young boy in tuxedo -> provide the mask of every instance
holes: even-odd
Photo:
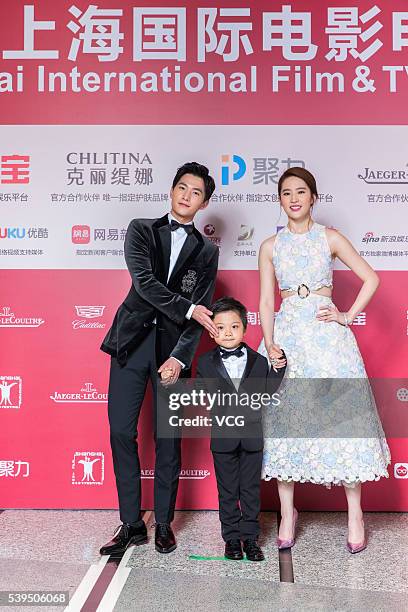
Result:
[[[221,431],[214,432],[214,417],[212,428],[211,444],[219,498],[219,514],[222,536],[225,542],[225,557],[234,560],[242,560],[244,551],[248,560],[261,561],[265,558],[257,540],[260,531],[258,517],[260,510],[260,484],[263,450],[262,415],[260,409],[254,410],[246,407],[245,413],[251,417],[245,420],[244,426],[236,427],[232,433],[229,427],[224,428],[225,435],[219,435]],[[215,302],[211,307],[213,321],[218,330],[218,337],[210,334],[217,345],[214,349],[200,356],[197,367],[197,378],[211,379],[211,385],[215,380],[218,388],[239,394],[248,393],[248,389],[262,393],[273,394],[277,389],[284,374],[286,363],[284,354],[273,370],[269,370],[267,359],[246,345],[243,341],[247,326],[247,310],[243,304],[231,297],[223,297]],[[237,415],[242,413],[239,405],[234,409]]]

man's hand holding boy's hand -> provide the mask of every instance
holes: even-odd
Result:
[[[174,358],[170,357],[170,358],[166,360],[158,370],[158,372],[161,376],[162,384],[166,386],[176,383],[179,377],[182,367],[180,363]]]

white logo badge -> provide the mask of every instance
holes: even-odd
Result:
[[[408,463],[396,463],[394,466],[394,477],[397,479],[408,479]]]
[[[195,286],[197,282],[197,272],[193,270],[188,270],[186,274],[184,275],[182,279],[181,290],[183,293],[192,293]]]
[[[104,481],[104,452],[75,452],[72,462],[72,485],[102,485]]]
[[[106,306],[75,306],[76,315],[81,318],[72,321],[72,325],[73,329],[104,329],[106,326],[106,324],[99,321],[90,321],[90,319],[96,319],[102,317]]]
[[[406,388],[401,388],[397,390],[397,394],[396,395],[398,400],[402,402],[408,402],[408,389]]]
[[[18,409],[21,407],[22,399],[22,378],[19,376],[0,376],[0,408],[11,408]]]
[[[82,317],[90,319],[93,318],[97,318],[102,316],[105,308],[105,306],[75,306],[76,312],[79,317]]]

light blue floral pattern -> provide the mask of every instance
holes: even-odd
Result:
[[[369,410],[371,419],[374,424],[375,437],[355,438],[327,438],[292,437],[294,431],[288,426],[288,437],[282,437],[282,427],[278,438],[274,433],[273,419],[266,418],[264,424],[265,443],[262,476],[266,481],[273,478],[285,481],[311,482],[328,486],[340,484],[351,486],[358,482],[378,480],[382,477],[388,477],[387,466],[390,462],[390,452],[378,416],[374,398],[367,380],[365,395],[362,399]],[[303,299],[296,295],[284,299],[275,320],[275,342],[284,349],[287,357],[287,371],[280,391],[285,393],[285,380],[293,378],[350,378],[367,379],[367,373],[352,330],[335,322],[327,323],[317,321],[316,316],[319,306],[332,304],[331,298],[312,294]],[[279,287],[295,289],[299,284],[306,284],[311,290],[332,284],[332,259],[324,226],[314,223],[311,231],[304,234],[294,234],[286,227],[279,232],[275,240],[273,260]],[[258,350],[267,357],[263,341]],[[301,415],[297,427],[302,427]],[[299,414],[308,412],[300,409]]]

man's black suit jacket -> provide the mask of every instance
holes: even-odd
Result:
[[[185,364],[187,373],[198,345],[203,327],[193,320],[187,320],[185,316],[192,304],[209,306],[214,292],[219,252],[218,248],[195,228],[192,233],[188,234],[171,275],[167,283],[171,248],[171,233],[167,215],[158,219],[133,219],[128,228],[124,245],[126,263],[132,279],[132,285],[126,298],[117,311],[113,323],[102,344],[101,349],[118,359],[121,365],[126,363],[129,352],[139,344],[151,329],[152,320],[156,319],[156,355],[158,367],[170,356],[175,357]]]
[[[247,363],[237,391],[225,367],[218,347],[200,356],[197,363],[196,379],[205,379],[203,383],[208,391],[214,392],[243,394],[264,393],[271,395],[276,392],[284,375],[286,367],[277,370],[269,369],[267,359],[246,345],[247,353]],[[229,452],[235,450],[239,444],[247,451],[258,451],[263,449],[262,411],[268,407],[255,410],[246,407],[234,409],[235,414],[246,413],[245,427],[237,427],[233,429],[227,427],[223,429],[225,436],[219,427],[215,432],[215,425],[214,414],[223,414],[227,412],[224,406],[221,410],[219,406],[212,409],[212,425],[211,450],[215,452]]]

